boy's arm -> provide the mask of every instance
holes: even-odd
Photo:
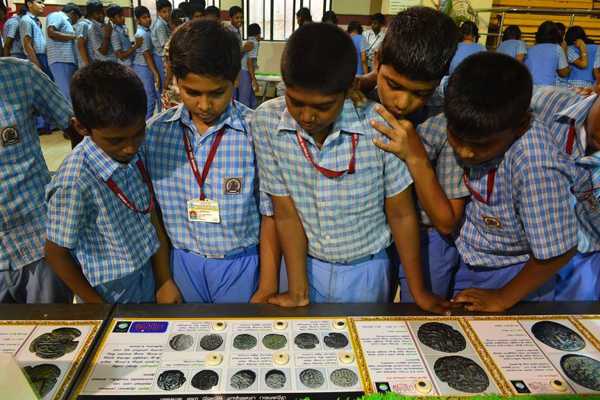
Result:
[[[363,49],[361,52],[361,63],[363,68],[364,74],[367,74],[369,72],[367,59],[367,55],[366,50]]]
[[[76,39],[76,34],[70,34],[64,33],[60,31],[60,27],[63,22],[58,14],[53,14],[48,17],[47,24],[47,36],[53,40],[58,41],[65,42],[69,42]]]
[[[106,22],[102,28],[103,34],[101,43],[97,50],[103,55],[108,55],[110,47],[111,41],[112,29],[112,25],[110,22]]]
[[[8,57],[12,54],[11,53],[12,44],[14,40],[12,37],[6,37],[3,50],[3,55],[4,57]]]
[[[90,61],[87,49],[87,38],[83,36],[79,36],[76,41],[76,45],[77,45],[80,56],[84,65],[85,66],[89,65]]]
[[[575,45],[578,49],[578,53],[574,61],[568,60],[570,61],[579,68],[583,69],[587,68],[588,64],[588,56],[587,47],[585,43],[581,39],[577,39]],[[567,57],[571,58],[569,52]]]
[[[254,65],[253,58],[249,57],[247,59],[247,68],[251,78],[252,88],[255,92],[258,91],[259,86],[256,78]]]
[[[452,302],[461,303],[466,303],[464,307],[469,311],[494,312],[501,312],[510,308],[541,286],[550,279],[563,267],[564,267],[577,252],[577,248],[575,247],[562,255],[546,260],[538,260],[532,255],[523,268],[510,282],[503,287],[498,289],[482,289],[472,288],[466,289],[456,295]]]
[[[83,274],[80,267],[77,265],[68,249],[60,246],[47,239],[45,247],[46,260],[57,275],[72,291],[86,303],[103,303],[104,301],[90,284]]]
[[[42,68],[40,63],[35,52],[35,50],[33,46],[33,42],[30,36],[28,35],[23,37],[23,41],[22,42],[24,51],[29,60],[34,64],[41,70]]]
[[[406,120],[399,121],[381,105],[376,108],[380,114],[390,126],[386,126],[379,122],[372,120],[372,126],[391,140],[387,144],[377,139],[374,142],[376,146],[387,152],[395,154],[399,158],[405,161],[413,178],[416,193],[422,207],[431,219],[432,223],[439,232],[445,235],[450,235],[455,231],[462,218],[465,203],[464,199],[449,199],[440,184],[433,168],[429,160],[428,155],[422,142],[412,124]]]
[[[412,198],[412,193],[409,187],[398,194],[385,199],[385,209],[388,223],[407,278],[412,296],[419,307],[425,310],[440,314],[445,314],[449,313],[451,303],[431,293],[425,286],[422,270],[420,251],[419,228],[418,220]]]
[[[182,303],[182,297],[179,290],[172,278],[170,267],[170,243],[165,231],[164,226],[158,213],[155,209],[151,214],[151,221],[156,231],[160,246],[156,253],[152,257],[152,263],[156,287],[156,302],[159,304],[175,304]]]
[[[306,269],[308,246],[306,235],[293,201],[290,196],[271,196],[273,203],[275,217],[276,229],[284,256],[288,278],[288,292],[277,295],[269,299],[269,303],[285,307],[305,306],[309,303],[308,288],[308,281]]]
[[[155,87],[159,88],[160,76],[158,70],[154,62],[153,56],[152,55],[152,51],[149,49],[145,51],[144,50],[143,55],[145,60],[148,66],[152,73],[153,74]]]
[[[260,264],[260,274],[258,288],[250,300],[251,303],[266,303],[270,297],[278,293],[278,287],[281,258],[281,247],[279,243],[279,239],[277,235],[276,224],[274,217],[263,215],[261,219],[261,225],[259,242],[260,256],[259,254]]]

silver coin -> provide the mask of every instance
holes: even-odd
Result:
[[[301,383],[307,387],[314,389],[321,387],[324,384],[325,380],[323,375],[320,371],[315,369],[310,368],[304,370],[300,372],[299,376]]]
[[[295,337],[294,342],[298,348],[303,349],[314,349],[319,343],[319,339],[315,334],[309,333],[301,333]]]
[[[560,359],[561,367],[565,373],[571,380],[584,387],[596,391],[600,391],[600,361],[583,355],[571,354],[567,354]]]
[[[206,351],[213,351],[219,348],[223,343],[223,339],[220,335],[216,334],[210,334],[201,338],[200,343],[201,348],[205,350]]]
[[[451,326],[447,324],[435,322],[429,322],[420,326],[417,333],[418,339],[427,346],[437,351],[448,353],[454,353],[462,351],[466,348],[466,340],[462,334]]]
[[[287,343],[287,339],[285,335],[277,334],[268,334],[263,337],[262,342],[264,346],[268,349],[273,350],[277,350],[281,349],[285,347]]]
[[[357,374],[353,371],[349,369],[344,368],[334,370],[330,375],[331,382],[340,387],[351,387],[355,386],[358,382],[358,378]]]
[[[348,340],[345,334],[334,332],[332,332],[330,333],[324,337],[324,342],[326,346],[331,348],[338,349],[346,347],[348,344]]]
[[[286,375],[282,371],[273,369],[267,372],[265,376],[265,382],[268,387],[272,389],[279,389],[284,388],[287,380]]]
[[[210,390],[214,387],[218,385],[219,381],[219,375],[215,371],[209,370],[202,370],[194,375],[191,381],[191,385],[195,388],[202,390]]]
[[[257,339],[255,336],[247,334],[240,334],[235,337],[233,341],[233,345],[236,349],[243,350],[248,350],[254,348],[257,344]]]
[[[539,321],[534,324],[531,329],[534,336],[540,341],[550,347],[563,351],[579,351],[585,347],[585,342],[581,336],[570,328],[554,321]]]
[[[57,382],[61,372],[57,366],[50,364],[41,364],[34,366],[25,366],[24,371],[34,389],[39,395],[42,398],[52,391]]]
[[[256,379],[256,373],[251,370],[242,370],[235,373],[231,378],[230,385],[235,389],[239,390],[243,390],[248,388],[253,385]]]
[[[489,378],[483,369],[476,363],[472,360],[461,356],[448,356],[437,359],[434,365],[434,371],[440,380],[447,383],[448,386],[458,391],[469,393],[480,393],[485,391],[489,385]]]
[[[169,344],[172,349],[176,351],[184,351],[190,348],[193,344],[193,337],[189,335],[185,334],[177,334],[170,339]]]
[[[158,378],[157,382],[157,386],[161,389],[165,391],[170,391],[175,390],[181,387],[186,381],[185,375],[182,371],[176,370],[168,370],[161,373]]]

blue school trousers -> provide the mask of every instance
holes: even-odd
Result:
[[[64,97],[71,102],[70,91],[70,84],[72,76],[76,72],[77,68],[76,64],[70,63],[57,62],[49,65],[51,71],[54,78],[54,82],[56,83]]]
[[[142,82],[146,93],[147,101],[147,106],[146,119],[149,119],[154,113],[155,109],[159,103],[160,94],[156,90],[154,82],[154,77],[150,69],[145,65],[134,64],[133,68],[136,73]]]
[[[143,267],[138,270],[124,276],[124,277],[95,286],[94,288],[105,302],[112,304],[128,304],[155,303],[155,281],[151,263],[149,260]]]
[[[41,53],[36,55],[38,60],[41,66],[42,71],[52,80],[54,81],[54,77],[48,63],[47,55],[45,54]],[[49,122],[45,120],[45,118],[41,116],[36,116],[36,128],[39,130],[44,130],[50,132],[54,127],[51,126]]]
[[[238,96],[237,100],[252,109],[255,109],[257,105],[257,100],[254,91],[252,87],[252,82],[250,73],[246,70],[242,69],[240,73],[239,85],[237,89]]]
[[[257,246],[252,246],[247,248],[232,252],[221,258],[212,258],[175,248],[172,252],[172,272],[174,281],[178,287],[185,303],[247,303],[257,289],[259,273],[259,255]]]
[[[44,259],[41,259],[16,270],[4,270],[0,271],[0,303],[72,303],[73,295],[66,285],[61,281]]]
[[[159,91],[158,102],[157,104],[159,112],[162,110],[162,107],[160,95],[164,89],[165,87],[165,69],[162,56],[153,53],[152,56],[156,67],[159,73],[160,78]]]

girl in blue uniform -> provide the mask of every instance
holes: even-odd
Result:
[[[584,29],[580,26],[572,26],[566,31],[565,40],[568,46],[567,58],[571,67],[571,72],[568,78],[568,85],[576,87],[593,87],[595,80],[593,73],[593,61],[596,57],[597,47],[592,40],[588,38]]]
[[[529,49],[525,64],[529,70],[533,78],[534,89],[541,86],[555,86],[557,82],[557,77],[568,77],[570,70],[565,53],[560,44],[562,39],[558,28],[554,22],[550,21],[546,21],[539,26],[536,35],[536,44]]]
[[[466,21],[461,25],[460,29],[462,36],[462,42],[459,43],[455,54],[450,64],[449,72],[451,75],[458,65],[466,58],[473,54],[486,51],[485,47],[478,43],[477,43],[479,39],[478,28],[476,24],[470,21]]]
[[[526,43],[521,39],[521,31],[519,27],[515,25],[511,25],[506,28],[503,34],[502,39],[502,43],[498,47],[496,51],[503,54],[510,56],[516,59],[521,62],[523,62],[527,53]]]

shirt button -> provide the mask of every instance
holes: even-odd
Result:
[[[328,239],[328,242],[331,238],[330,235],[326,235],[325,237],[327,241]]]

